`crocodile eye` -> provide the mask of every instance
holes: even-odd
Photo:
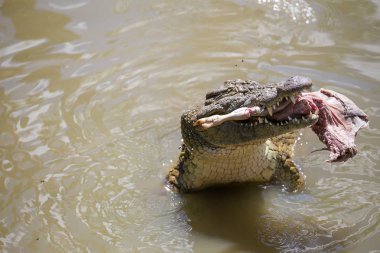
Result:
[[[301,76],[295,76],[290,78],[284,82],[280,83],[277,87],[278,92],[295,92],[300,91],[304,89],[308,89],[311,88],[312,84],[312,82],[310,78]]]

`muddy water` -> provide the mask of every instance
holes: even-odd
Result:
[[[380,3],[376,1],[304,1],[300,0],[214,1],[115,1],[0,0],[0,155],[1,159],[0,198],[0,252],[317,252],[380,252],[380,152],[378,147],[380,140],[380,71]],[[370,128],[360,132],[357,139],[360,152],[355,158],[343,164],[326,164],[327,152],[310,152],[323,146],[309,130],[304,130],[296,147],[296,158],[307,177],[307,186],[302,193],[289,194],[276,187],[243,186],[183,196],[165,190],[162,183],[167,169],[175,161],[180,143],[179,117],[184,109],[202,100],[206,91],[216,88],[226,79],[240,78],[267,81],[277,81],[296,74],[306,75],[314,80],[314,89],[325,88],[333,89],[352,98],[370,117]]]

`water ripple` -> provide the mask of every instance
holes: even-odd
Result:
[[[68,10],[80,8],[88,4],[87,0],[82,2],[76,3],[64,5],[59,5],[55,3],[49,3],[50,6],[55,9],[62,10]]]
[[[20,41],[15,43],[11,45],[0,49],[0,57],[3,57],[12,54],[16,53],[39,46],[47,42],[49,40],[45,39],[39,39],[35,40],[30,40]]]

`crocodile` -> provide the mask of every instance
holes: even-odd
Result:
[[[354,139],[358,130],[368,125],[368,116],[345,96],[337,92],[323,89],[315,92],[311,92],[312,82],[310,78],[299,76],[295,76],[284,81],[276,83],[270,83],[263,85],[253,80],[229,80],[225,82],[223,87],[207,93],[204,104],[196,106],[181,115],[181,130],[183,142],[177,164],[169,172],[167,178],[170,183],[181,192],[193,192],[220,185],[249,182],[262,183],[277,182],[289,191],[299,191],[303,189],[305,182],[305,177],[300,168],[292,159],[298,129],[311,127],[330,152],[329,162],[345,161],[357,153]]]

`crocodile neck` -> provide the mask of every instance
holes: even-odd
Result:
[[[184,191],[192,190],[198,190],[212,186],[221,184],[225,184],[237,182],[266,182],[270,181],[275,171],[276,165],[276,153],[271,148],[271,140],[265,141],[257,141],[253,143],[223,147],[211,147],[207,145],[196,145],[192,147],[185,143],[182,148],[182,153],[178,167],[180,173],[178,180],[182,186]]]

